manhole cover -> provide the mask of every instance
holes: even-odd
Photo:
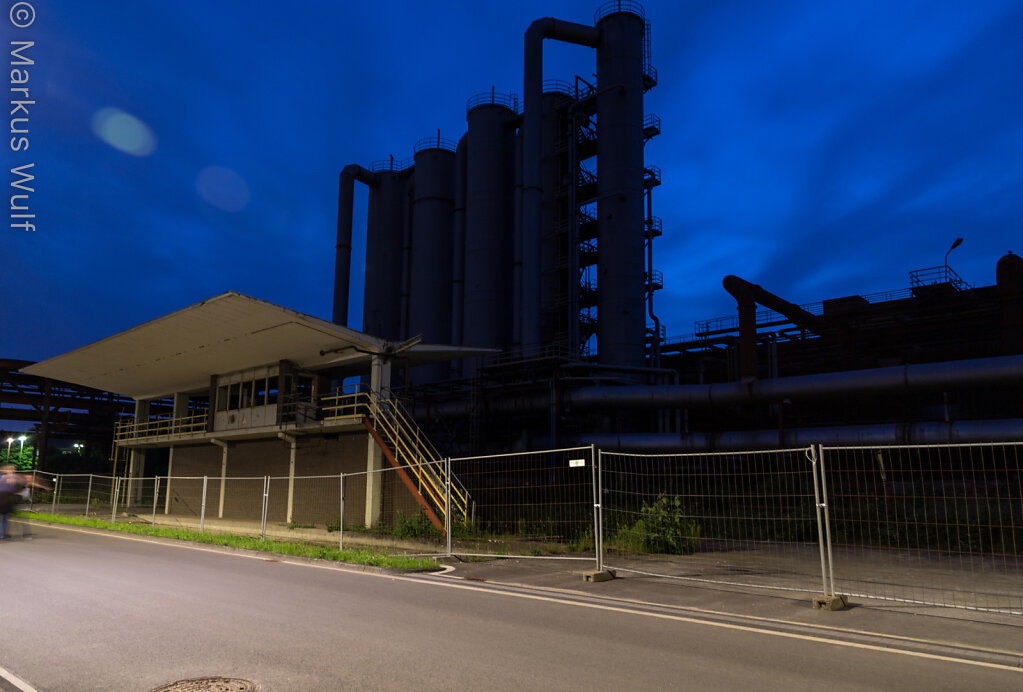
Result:
[[[261,686],[256,682],[240,678],[226,677],[205,677],[177,681],[154,689],[149,692],[259,692]]]

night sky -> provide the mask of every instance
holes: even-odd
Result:
[[[29,205],[36,231],[4,228],[0,250],[0,357],[42,360],[231,289],[326,319],[330,317],[339,170],[346,164],[409,157],[416,139],[436,134],[456,140],[465,132],[465,100],[490,88],[522,94],[522,35],[533,19],[549,16],[590,25],[600,0],[344,2],[271,3],[252,0],[32,0],[36,20],[24,30],[2,15],[4,41],[31,40],[29,75],[28,151],[4,150],[8,168],[34,163]],[[965,281],[993,285],[996,260],[1008,250],[1023,250],[1023,1],[651,0],[646,4],[660,84],[646,95],[645,110],[661,116],[663,133],[647,144],[646,161],[663,169],[663,184],[654,190],[654,213],[664,219],[664,235],[655,242],[655,264],[666,276],[655,307],[670,336],[690,334],[695,320],[731,314],[735,303],[721,287],[722,276],[736,274],[798,303],[907,287],[909,270],[939,265],[956,236],[966,239],[948,260]],[[590,77],[596,66],[592,50],[547,41],[544,78]],[[361,288],[353,295],[352,326],[360,326]],[[358,186],[357,213],[365,217],[365,191]]]

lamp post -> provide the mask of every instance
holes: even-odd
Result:
[[[6,463],[10,463],[11,446],[14,440],[14,437],[8,437],[6,441],[7,443],[7,450]]]
[[[26,441],[28,436],[22,435],[17,438],[20,443],[19,456],[19,462],[22,461],[23,452],[25,440]]]
[[[944,266],[946,270],[947,275],[948,265],[947,259],[950,252],[962,244],[963,238],[960,237],[955,239],[955,240],[949,249],[945,254],[944,259]]]

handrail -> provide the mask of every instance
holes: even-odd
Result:
[[[184,417],[146,420],[137,422],[133,420],[115,422],[114,442],[151,437],[170,435],[183,435],[202,434],[207,431],[208,416],[203,414]]]
[[[414,146],[414,154],[418,154],[422,151],[432,149],[437,149],[455,152],[457,148],[457,142],[446,138],[443,138],[439,135],[419,139]]]
[[[346,417],[366,417],[373,421],[376,428],[391,445],[400,464],[410,468],[418,483],[420,492],[424,494],[444,513],[445,509],[445,473],[440,466],[441,456],[401,404],[393,399],[383,399],[373,393],[364,391],[350,394],[338,393],[322,397],[321,404],[325,421]],[[465,519],[468,515],[469,499],[468,490],[456,479],[452,477],[451,489],[452,505]]]
[[[477,94],[468,99],[466,105],[466,110],[467,114],[477,107],[485,105],[497,105],[506,107],[516,113],[520,112],[520,103],[518,95],[514,93],[507,93],[497,92],[492,87],[491,91]]]

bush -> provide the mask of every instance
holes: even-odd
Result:
[[[702,529],[699,523],[687,517],[687,513],[680,497],[670,498],[661,494],[652,505],[645,502],[640,510],[640,517],[634,524],[621,527],[616,533],[614,541],[616,547],[624,552],[647,552],[663,554],[684,555],[690,554],[699,549]]]

